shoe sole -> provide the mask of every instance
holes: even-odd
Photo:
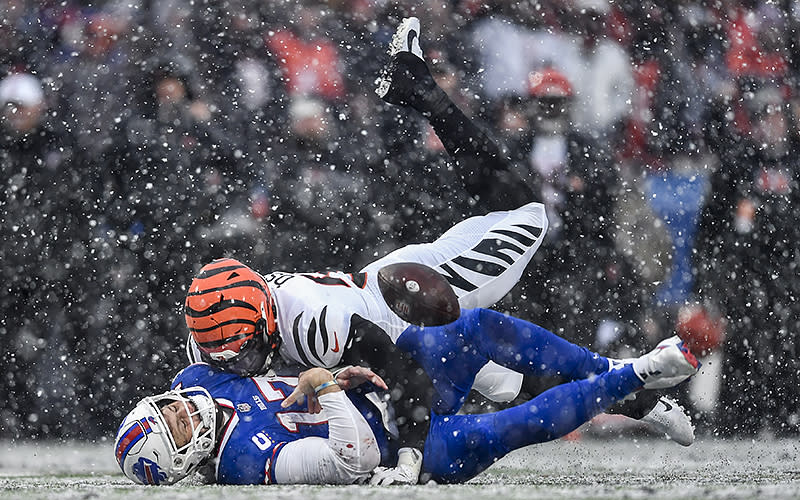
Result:
[[[389,54],[391,58],[402,52],[410,52],[421,59],[423,59],[421,48],[419,44],[420,24],[419,19],[415,17],[410,17],[403,20],[395,32],[389,45]],[[388,75],[387,66],[382,71],[376,82],[376,86],[375,93],[382,99],[386,96],[391,86],[391,79]]]
[[[420,26],[419,18],[414,17],[410,17],[404,19],[396,31],[389,46],[389,55],[394,56],[401,52],[410,52],[418,57],[423,58],[421,48],[419,44]]]

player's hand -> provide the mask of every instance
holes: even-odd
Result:
[[[371,369],[359,366],[351,366],[339,372],[336,376],[336,380],[340,387],[344,390],[352,389],[366,382],[370,382],[376,386],[384,390],[388,390],[388,387],[382,378],[373,372]]]
[[[423,456],[421,451],[414,448],[401,448],[398,452],[398,465],[394,468],[377,467],[374,472],[370,481],[370,485],[412,484],[417,484],[419,480]]]
[[[305,397],[308,397],[308,411],[311,413],[319,413],[322,409],[314,391],[316,387],[325,382],[333,379],[332,374],[327,370],[323,368],[313,368],[301,373],[298,379],[298,383],[294,391],[281,403],[281,407],[285,408],[297,402],[301,404]]]

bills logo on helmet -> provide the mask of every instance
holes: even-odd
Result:
[[[122,464],[129,451],[142,441],[147,439],[147,435],[152,432],[151,423],[157,425],[153,417],[143,418],[133,423],[118,441],[115,455],[118,463]]]
[[[167,474],[154,462],[148,459],[141,457],[133,466],[133,472],[142,484],[158,485],[167,479]]]

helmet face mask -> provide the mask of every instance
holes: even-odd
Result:
[[[263,277],[239,261],[232,259],[219,259],[203,267],[191,284],[185,303],[185,313],[187,325],[201,353],[201,358],[208,363],[244,376],[250,376],[264,371],[268,366],[274,352],[279,347],[280,341],[276,326],[274,301]]]
[[[185,389],[169,391],[160,395],[147,397],[140,401],[125,418],[118,431],[115,441],[115,454],[119,465],[125,475],[134,482],[146,485],[168,485],[179,481],[192,473],[211,455],[215,444],[216,414],[216,406],[210,394],[203,387],[193,387]],[[195,417],[199,417],[201,423],[197,425],[192,424],[191,436],[185,444],[178,446],[162,410],[170,404],[180,402],[192,423]]]
[[[201,359],[207,363],[237,374],[244,377],[248,377],[256,375],[264,371],[269,366],[274,351],[268,348],[264,339],[266,334],[261,326],[261,330],[257,329],[256,334],[241,344],[238,354],[227,359],[221,357],[215,358],[200,348]]]

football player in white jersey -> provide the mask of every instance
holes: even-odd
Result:
[[[219,259],[203,267],[190,285],[184,307],[190,334],[186,348],[191,362],[201,360],[243,376],[262,374],[279,361],[310,367],[333,368],[340,365],[360,365],[372,367],[399,395],[394,402],[404,423],[401,432],[409,447],[421,447],[427,436],[432,389],[431,379],[412,357],[394,343],[411,325],[389,309],[377,285],[377,271],[390,263],[415,262],[430,266],[448,279],[463,309],[490,307],[514,286],[540,245],[548,226],[544,205],[534,202],[512,210],[495,212],[461,221],[434,242],[403,247],[376,261],[356,273],[295,273],[275,272],[263,275],[234,259]],[[379,82],[378,95],[389,103],[411,107],[427,117],[468,183],[475,189],[507,166],[499,146],[459,110],[431,76],[419,46],[419,20],[410,17],[400,25],[390,47],[391,61]],[[494,401],[511,401],[519,393],[523,375],[489,361],[479,370],[472,387]],[[649,409],[663,413],[655,424],[669,433],[679,427],[677,441],[690,442],[694,438],[688,418],[675,404],[658,407],[654,398]]]

